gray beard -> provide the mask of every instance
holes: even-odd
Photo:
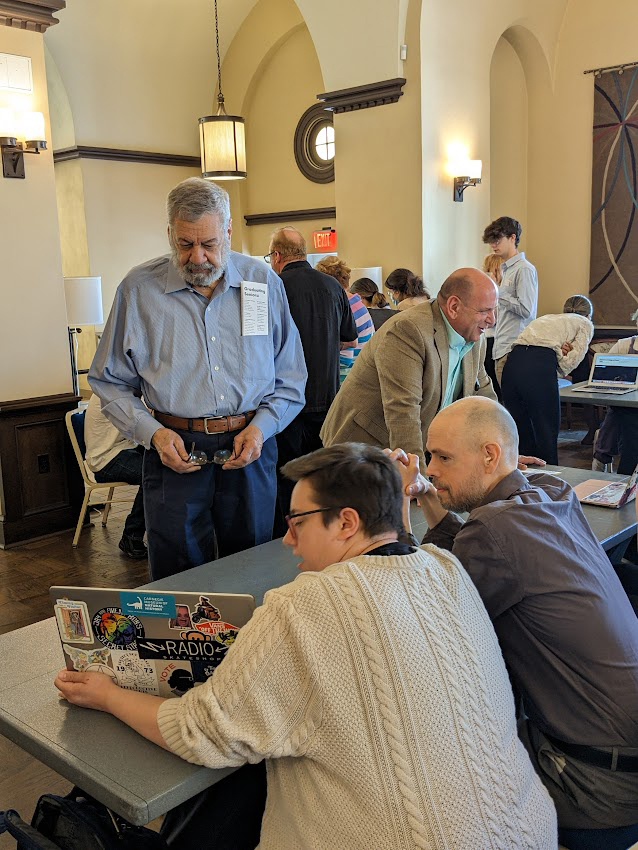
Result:
[[[230,254],[230,246],[229,242],[225,242],[222,248],[221,264],[217,266],[211,263],[206,263],[199,265],[195,265],[188,263],[185,265],[180,265],[177,252],[173,247],[171,250],[173,264],[179,275],[189,286],[204,289],[209,289],[222,278],[225,273]]]

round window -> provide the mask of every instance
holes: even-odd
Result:
[[[297,126],[294,142],[294,151],[297,164],[303,174],[313,182],[322,183],[334,181],[335,134],[332,117],[332,113],[326,110],[322,104],[315,104],[303,114]]]

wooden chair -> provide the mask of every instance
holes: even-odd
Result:
[[[86,447],[84,439],[84,431],[85,411],[68,411],[65,416],[66,427],[83,480],[85,488],[85,493],[72,544],[73,549],[77,547],[92,492],[99,489],[103,490],[108,489],[108,495],[104,502],[104,510],[102,518],[102,527],[106,527],[111,504],[118,502],[130,502],[132,499],[113,499],[114,490],[118,487],[126,487],[131,486],[126,482],[119,482],[97,483],[89,478],[84,461],[84,457],[86,453]]]

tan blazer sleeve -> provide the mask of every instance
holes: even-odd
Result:
[[[383,411],[391,449],[400,448],[419,456],[422,468],[425,469],[424,447],[421,420],[421,408],[423,397],[423,380],[424,364],[427,353],[423,336],[413,322],[402,321],[394,323],[385,335],[384,344],[377,354],[377,366]]]

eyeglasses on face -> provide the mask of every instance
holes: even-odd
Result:
[[[285,517],[292,538],[296,541],[296,526],[293,522],[294,519],[322,512],[326,512],[332,510],[341,510],[341,508],[326,507],[287,515]]]
[[[278,251],[274,250],[263,256],[266,263],[270,263],[270,257],[274,254],[279,253]]]

